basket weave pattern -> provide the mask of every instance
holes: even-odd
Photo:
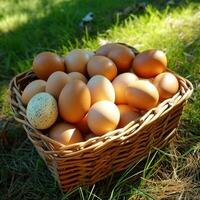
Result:
[[[57,179],[61,189],[64,191],[70,190],[82,184],[87,185],[91,185],[113,173],[120,171],[137,162],[148,154],[152,147],[160,148],[167,144],[174,135],[176,131],[183,108],[188,99],[192,93],[193,89],[192,84],[185,79],[175,74],[179,81],[179,91],[173,97],[162,102],[157,107],[150,110],[146,113],[138,120],[136,122],[132,122],[123,128],[108,133],[100,137],[95,137],[83,142],[67,146],[58,143],[47,136],[47,135],[32,127],[28,121],[26,115],[26,109],[22,103],[21,96],[23,90],[28,83],[36,79],[36,77],[32,71],[28,71],[18,75],[10,82],[11,107],[15,115],[15,119],[23,125],[28,137],[37,150],[40,156],[42,157],[49,169]],[[59,146],[58,150],[54,150],[54,144]]]

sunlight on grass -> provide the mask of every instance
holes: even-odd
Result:
[[[199,29],[200,23],[200,7],[194,9],[192,5],[186,8],[176,9],[168,14],[167,10],[163,13],[149,6],[145,15],[137,17],[133,15],[128,18],[123,24],[114,26],[108,30],[106,36],[98,37],[114,42],[123,42],[132,45],[140,50],[144,50],[150,48],[156,48],[161,49],[166,51],[169,63],[169,67],[173,69],[179,70],[181,65],[182,68],[185,57],[184,53],[186,53],[186,47],[194,42],[196,38],[198,38],[200,33]],[[190,75],[197,76],[198,68],[193,66],[193,69],[190,69]],[[86,41],[86,47],[92,48],[95,42],[89,45]]]
[[[38,19],[47,16],[51,11],[52,7],[53,7],[62,2],[64,2],[64,0],[53,0],[55,1],[47,0],[41,1],[35,0],[31,0],[31,2],[26,0],[16,1],[17,0],[4,1],[0,0],[0,11],[1,9],[2,13],[0,16],[0,32],[5,33],[12,31],[21,26],[22,26],[27,23],[34,19]]]
[[[15,14],[17,15],[9,16],[5,17],[4,19],[0,21],[0,32],[5,33],[11,31],[17,27],[26,23],[27,23],[28,19],[28,18],[27,14]]]
[[[82,37],[85,31],[80,29],[79,24],[81,20],[88,12],[93,11],[95,15],[95,19],[92,25],[92,34],[94,35],[99,31],[103,32],[113,23],[115,14],[113,12],[126,7],[133,1],[129,0],[116,0],[114,4],[112,1],[102,0],[95,1],[91,0],[87,0],[87,2],[80,0],[73,1],[71,0],[46,0],[42,1],[36,0],[29,1],[23,0],[24,1],[11,0],[3,6],[2,10],[4,10],[1,15],[0,20],[0,27],[5,30],[4,34],[1,34],[0,41],[0,55],[4,58],[1,63],[0,68],[5,75],[13,75],[20,72],[30,68],[31,62],[27,66],[23,63],[27,63],[27,60],[32,59],[34,55],[41,51],[57,51],[60,53],[67,53],[62,51],[64,49],[69,50],[72,45],[75,46],[77,41],[80,48],[82,41]],[[7,19],[11,19],[19,15],[27,16],[27,22],[20,24],[19,20],[16,25],[16,20],[4,20]],[[26,67],[22,69],[22,65]]]

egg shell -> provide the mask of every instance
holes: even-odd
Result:
[[[115,44],[111,49],[107,56],[115,63],[119,72],[123,72],[131,70],[130,69],[135,56],[132,50],[129,48],[123,45],[119,44]]]
[[[85,134],[90,132],[90,130],[88,126],[87,119],[87,114],[86,114],[81,121],[80,121],[76,123],[76,127],[81,131],[81,133]]]
[[[90,56],[86,50],[80,49],[75,49],[73,50],[67,54],[67,55],[64,59],[66,67],[68,73],[71,72],[79,72],[83,74],[86,74],[87,69],[86,71],[87,64],[90,58]]]
[[[83,140],[82,134],[80,132],[76,127],[68,123],[60,122],[61,123],[57,123],[50,128],[49,133],[49,137],[54,140],[60,143],[65,145],[74,144],[80,142],[84,141]],[[55,145],[54,146],[55,148],[59,148]]]
[[[89,61],[87,65],[87,71],[90,77],[94,76],[95,75],[102,75],[109,79],[109,80],[113,80],[113,79],[117,74],[117,68],[113,61],[108,58],[104,56],[93,56]]]
[[[108,101],[100,101],[96,103],[89,109],[87,120],[88,121],[88,125],[91,131],[96,135],[102,135],[110,131],[115,130],[118,124],[120,119],[120,115],[118,107],[112,102]]]
[[[132,121],[134,121],[138,119],[141,115],[139,111],[136,111],[136,109],[131,107],[131,106],[123,104],[124,105],[118,105],[118,108],[120,112],[120,120],[118,126],[120,128],[124,127],[125,126]]]
[[[152,82],[156,87],[159,93],[160,99],[166,99],[171,97],[175,94],[176,94],[179,88],[179,83],[177,79],[173,74],[168,72],[165,72],[158,75],[154,78]]]
[[[90,91],[91,97],[91,103],[94,104],[96,102],[104,100],[108,100],[114,102],[115,100],[115,92],[111,82],[105,77],[101,75],[95,75],[88,81],[87,85]]]
[[[129,105],[139,109],[149,110],[157,105],[159,99],[159,95],[158,91],[154,85],[150,82],[145,80],[138,80],[136,81],[127,87],[125,94],[125,97]]]
[[[68,74],[70,78],[75,79],[77,79],[83,81],[85,83],[87,83],[87,78],[82,74],[78,72],[72,72]]]
[[[97,49],[95,54],[98,55],[103,56],[107,56],[110,51],[113,47],[114,46],[116,45],[113,43],[109,43],[104,45],[103,45]]]
[[[61,57],[54,53],[50,52],[42,52],[38,54],[34,59],[32,67],[33,67],[33,71],[37,76],[39,78],[45,80],[49,79],[48,78],[53,72],[58,71],[65,71],[64,61]]]
[[[136,56],[133,62],[132,67],[135,74],[143,78],[151,78],[165,71],[167,66],[167,60],[166,56],[164,52],[160,50],[150,49],[152,50],[149,50],[142,52]]]
[[[22,101],[24,105],[27,105],[31,98],[36,94],[41,92],[45,92],[46,82],[47,81],[41,80],[35,80],[33,81],[26,86],[22,94]]]
[[[28,120],[33,127],[37,129],[46,129],[53,125],[56,120],[58,116],[58,112],[57,103],[54,97],[51,95],[45,92],[41,92],[32,97],[27,106],[26,114]]]
[[[60,94],[58,102],[59,107],[59,111],[60,115],[64,120],[69,122],[74,123],[78,122],[85,116],[89,109],[91,104],[91,99],[90,92],[88,88],[85,83],[79,80],[72,80],[64,87]]]
[[[58,71],[53,73],[49,76],[49,77],[46,84],[46,92],[51,93],[49,94],[53,95],[57,100],[62,90],[66,84],[70,82],[71,79],[70,78],[65,72]]]
[[[139,79],[138,78],[135,74],[128,72],[124,73],[123,73],[119,75],[113,80],[112,84],[114,88],[115,92],[115,103],[118,104],[126,104],[127,102],[126,103],[125,92],[127,87],[135,81]]]

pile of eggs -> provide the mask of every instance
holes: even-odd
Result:
[[[100,47],[95,53],[81,49],[76,49],[71,51],[63,58],[52,52],[43,52],[38,54],[34,59],[32,67],[34,72],[38,78],[27,85],[22,94],[22,101],[26,109],[27,119],[34,128],[41,130],[46,129],[50,138],[65,145],[71,144],[83,141],[92,137],[104,135],[106,133],[125,126],[130,122],[139,119],[144,113],[152,108],[157,106],[159,102],[171,97],[179,90],[179,84],[177,79],[171,72],[166,72],[167,62],[166,56],[162,51],[153,49],[145,51],[135,55],[131,49],[123,45],[114,43],[110,43]]]

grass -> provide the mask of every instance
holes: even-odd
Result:
[[[142,5],[137,3],[140,1],[106,1],[78,0],[74,1],[54,0],[34,0],[30,2],[25,0],[0,0],[0,7],[1,11],[0,17],[0,129],[0,199],[32,199],[63,199],[101,199],[105,200],[126,199],[199,199],[200,187],[200,102],[200,13],[200,4],[196,1],[159,1],[159,5],[152,1],[145,1],[147,6],[145,10],[141,9]],[[43,50],[51,50],[63,55],[73,48],[85,48],[94,50],[105,41],[118,41],[130,44],[141,50],[152,48],[163,49],[168,55],[169,67],[181,75],[188,78],[193,84],[195,89],[193,95],[185,109],[178,132],[177,137],[164,149],[155,151],[146,159],[126,170],[102,181],[90,188],[79,188],[71,193],[61,194],[55,181],[25,135],[20,125],[14,122],[8,103],[8,94],[7,90],[9,81],[14,75],[30,68],[34,55]],[[88,29],[82,30],[78,27],[82,17],[90,11],[94,12],[95,16],[94,21]],[[124,9],[131,6],[133,13],[126,14]]]

